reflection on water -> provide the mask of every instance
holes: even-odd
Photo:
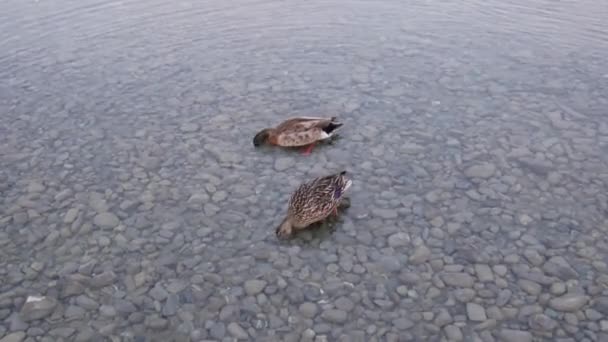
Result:
[[[104,339],[132,341],[181,340],[331,341],[472,340],[608,340],[607,261],[608,101],[608,7],[598,1],[277,1],[273,0],[209,1],[6,1],[0,4],[0,264],[0,340],[96,341]],[[273,236],[291,192],[300,182],[344,168],[352,173],[351,206],[338,221],[284,243]],[[336,144],[317,147],[308,158],[282,149],[254,149],[251,142],[254,133],[293,115],[339,116],[345,125]]]

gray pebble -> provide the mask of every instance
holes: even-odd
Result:
[[[104,213],[97,214],[94,218],[94,224],[103,229],[111,229],[116,227],[120,223],[119,219],[115,214],[108,212],[102,212]]]
[[[512,329],[503,329],[498,333],[498,337],[501,342],[533,342],[533,337],[531,333],[527,331],[518,330]]]
[[[462,287],[469,288],[473,286],[474,282],[473,277],[466,273],[456,272],[447,272],[442,275],[442,279],[446,285],[456,287]]]
[[[469,320],[476,321],[485,321],[487,318],[485,310],[481,305],[474,303],[470,302],[466,304],[467,317],[468,315]]]
[[[579,294],[566,294],[566,295],[556,298],[551,299],[549,302],[549,306],[553,309],[557,311],[568,312],[572,312],[580,310],[588,301],[589,297]]]
[[[230,334],[237,339],[248,339],[249,335],[248,334],[238,323],[232,322],[228,324],[227,329]]]
[[[333,323],[344,323],[347,319],[347,314],[345,311],[337,309],[329,309],[322,312],[321,317],[327,321]]]
[[[7,335],[0,339],[0,342],[20,342],[24,340],[26,336],[25,332],[19,331],[21,332],[14,332]]]
[[[262,292],[266,286],[267,282],[263,280],[255,279],[251,280],[247,280],[244,284],[244,288],[247,295],[253,296],[258,294]]]

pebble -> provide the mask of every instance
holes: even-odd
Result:
[[[542,289],[540,285],[536,283],[526,279],[521,279],[518,281],[518,285],[526,292],[531,295],[536,296],[540,294]]]
[[[192,133],[197,131],[200,129],[200,125],[196,123],[185,123],[180,126],[180,131],[186,133]]]
[[[549,306],[553,309],[557,311],[566,312],[574,312],[580,310],[583,306],[587,304],[589,297],[579,294],[566,294],[566,295],[556,298],[551,299],[549,302]]]
[[[25,332],[23,332],[19,331],[21,332],[14,332],[7,335],[0,339],[0,342],[20,342],[24,340],[26,336]]]
[[[442,279],[448,286],[459,287],[469,288],[473,286],[474,282],[474,278],[467,273],[455,272],[447,272],[443,274]]]
[[[485,310],[481,305],[474,303],[470,302],[466,304],[467,317],[468,315],[469,320],[476,321],[485,321],[487,318]]]
[[[467,177],[474,178],[479,178],[486,179],[492,177],[496,171],[496,166],[491,163],[487,162],[473,165],[465,169],[464,173]]]
[[[293,158],[289,157],[280,157],[276,159],[274,163],[274,167],[276,171],[281,172],[287,170],[291,168],[295,165],[295,161]]]
[[[248,333],[237,323],[233,322],[232,322],[228,324],[227,329],[230,334],[237,339],[248,339],[249,337]]]
[[[410,242],[410,237],[407,233],[401,232],[390,235],[388,238],[388,245],[393,248],[397,247],[401,247],[408,246]]]
[[[494,281],[494,277],[491,269],[488,265],[480,264],[476,264],[475,267],[475,272],[477,276],[481,282],[489,282]]]
[[[21,310],[20,314],[22,319],[27,322],[44,318],[51,315],[51,314],[55,309],[57,305],[57,301],[53,298],[42,296],[29,296],[26,301]]]
[[[64,217],[64,223],[70,224],[74,222],[76,219],[78,215],[79,211],[77,208],[72,208],[68,210]]]
[[[548,316],[541,313],[530,315],[528,322],[529,326],[534,330],[543,331],[551,331],[557,327],[557,322]]]
[[[444,329],[446,336],[447,337],[449,341],[455,341],[453,342],[463,341],[464,338],[460,328],[458,326],[454,325],[446,325]]]
[[[502,342],[533,342],[533,337],[531,333],[527,331],[518,330],[512,329],[502,329],[498,334],[499,340]]]
[[[427,262],[431,255],[431,252],[429,248],[424,245],[421,245],[417,247],[416,248],[411,256],[410,255],[409,261],[414,265],[423,264],[421,263]]]
[[[244,285],[245,293],[246,291],[247,295],[252,296],[256,295],[262,292],[266,286],[267,282],[263,280],[255,279],[251,280],[247,280]]]
[[[345,311],[337,309],[329,309],[322,312],[321,317],[325,320],[331,323],[344,323],[347,319],[347,314]]]
[[[118,217],[114,214],[109,212],[102,212],[104,213],[97,214],[94,218],[94,224],[103,229],[112,229],[119,225],[119,221]]]
[[[315,303],[309,302],[303,302],[299,307],[299,311],[304,317],[309,318],[314,318],[316,315],[318,311],[317,305]]]

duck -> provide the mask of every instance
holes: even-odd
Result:
[[[281,240],[289,238],[295,231],[302,230],[312,225],[325,219],[331,215],[338,216],[337,208],[343,204],[350,205],[350,200],[344,196],[346,192],[352,185],[352,180],[347,177],[347,171],[345,170],[333,174],[315,178],[298,186],[289,198],[287,214],[275,231],[276,236]]]
[[[343,123],[338,122],[336,117],[331,117],[327,118],[321,117],[294,117],[287,119],[275,127],[261,129],[253,138],[253,145],[256,147],[266,144],[284,147],[297,147],[306,146],[303,152],[304,155],[309,155],[317,142],[326,140],[334,136],[335,130],[343,125]]]

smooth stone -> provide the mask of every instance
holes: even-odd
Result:
[[[487,163],[482,163],[470,166],[464,172],[465,175],[470,178],[480,178],[485,179],[489,178],[494,175],[496,171],[496,167],[493,163],[485,162]]]
[[[421,263],[427,262],[431,255],[431,250],[427,247],[425,245],[421,245],[417,247],[416,248],[411,256],[410,255],[409,261],[414,265],[423,264]]]
[[[409,245],[410,241],[411,240],[409,235],[408,234],[403,232],[399,232],[391,235],[388,238],[388,245],[391,247],[403,247]]]
[[[410,320],[406,318],[400,318],[393,320],[393,326],[399,330],[405,330],[409,329],[415,325],[415,323]]]
[[[526,279],[521,279],[518,281],[518,285],[526,292],[531,295],[536,296],[540,294],[542,289],[541,285]]]
[[[110,229],[114,228],[119,225],[120,222],[118,218],[115,214],[109,212],[106,212],[98,214],[94,217],[94,224],[103,229]]]
[[[185,123],[180,126],[180,131],[186,133],[192,133],[197,131],[200,129],[200,125],[196,123]]]
[[[318,312],[318,308],[316,304],[311,302],[304,302],[306,303],[302,303],[299,307],[299,311],[304,317],[309,318],[314,318]]]
[[[47,297],[33,296],[29,296],[26,301],[21,310],[20,314],[22,319],[27,322],[44,318],[50,315],[55,309],[58,303],[54,298]]]
[[[454,325],[446,325],[444,329],[446,336],[447,337],[449,341],[455,341],[453,342],[463,341],[463,335],[460,328],[458,326]]]
[[[491,269],[488,265],[482,264],[476,264],[475,267],[475,272],[477,276],[481,282],[490,282],[494,280],[494,277]]]
[[[441,277],[445,284],[449,286],[469,288],[473,286],[474,282],[474,278],[467,273],[457,272],[446,272]]]
[[[322,312],[321,316],[322,318],[327,321],[333,323],[344,323],[347,319],[347,314],[345,311],[337,309],[329,309]]]
[[[566,312],[572,312],[577,311],[583,307],[588,301],[590,297],[579,294],[566,294],[566,295],[556,298],[551,299],[549,302],[549,306],[553,309],[557,311]]]
[[[258,294],[262,292],[268,283],[264,280],[254,279],[250,280],[247,280],[244,285],[245,292],[250,296],[253,296]]]
[[[293,158],[285,157],[280,157],[275,160],[274,165],[275,170],[281,172],[293,167],[295,164],[295,162]]]
[[[469,320],[476,321],[484,321],[488,318],[487,317],[485,310],[482,306],[476,303],[469,302],[466,306],[467,315],[469,319]]]
[[[533,336],[530,332],[518,330],[510,329],[502,329],[498,334],[500,341],[505,342],[533,342]]]
[[[248,333],[237,323],[233,322],[230,322],[227,327],[227,331],[233,336],[238,339],[248,339],[249,337]]]
[[[21,331],[19,332],[14,332],[7,335],[0,339],[0,342],[20,342],[24,340],[26,336],[26,333]]]
[[[551,318],[546,315],[541,313],[537,313],[530,316],[528,320],[528,323],[531,329],[539,331],[551,331],[557,327],[557,322]]]
[[[72,208],[68,210],[64,217],[64,223],[69,224],[73,223],[76,219],[78,215],[79,211],[77,208]]]

